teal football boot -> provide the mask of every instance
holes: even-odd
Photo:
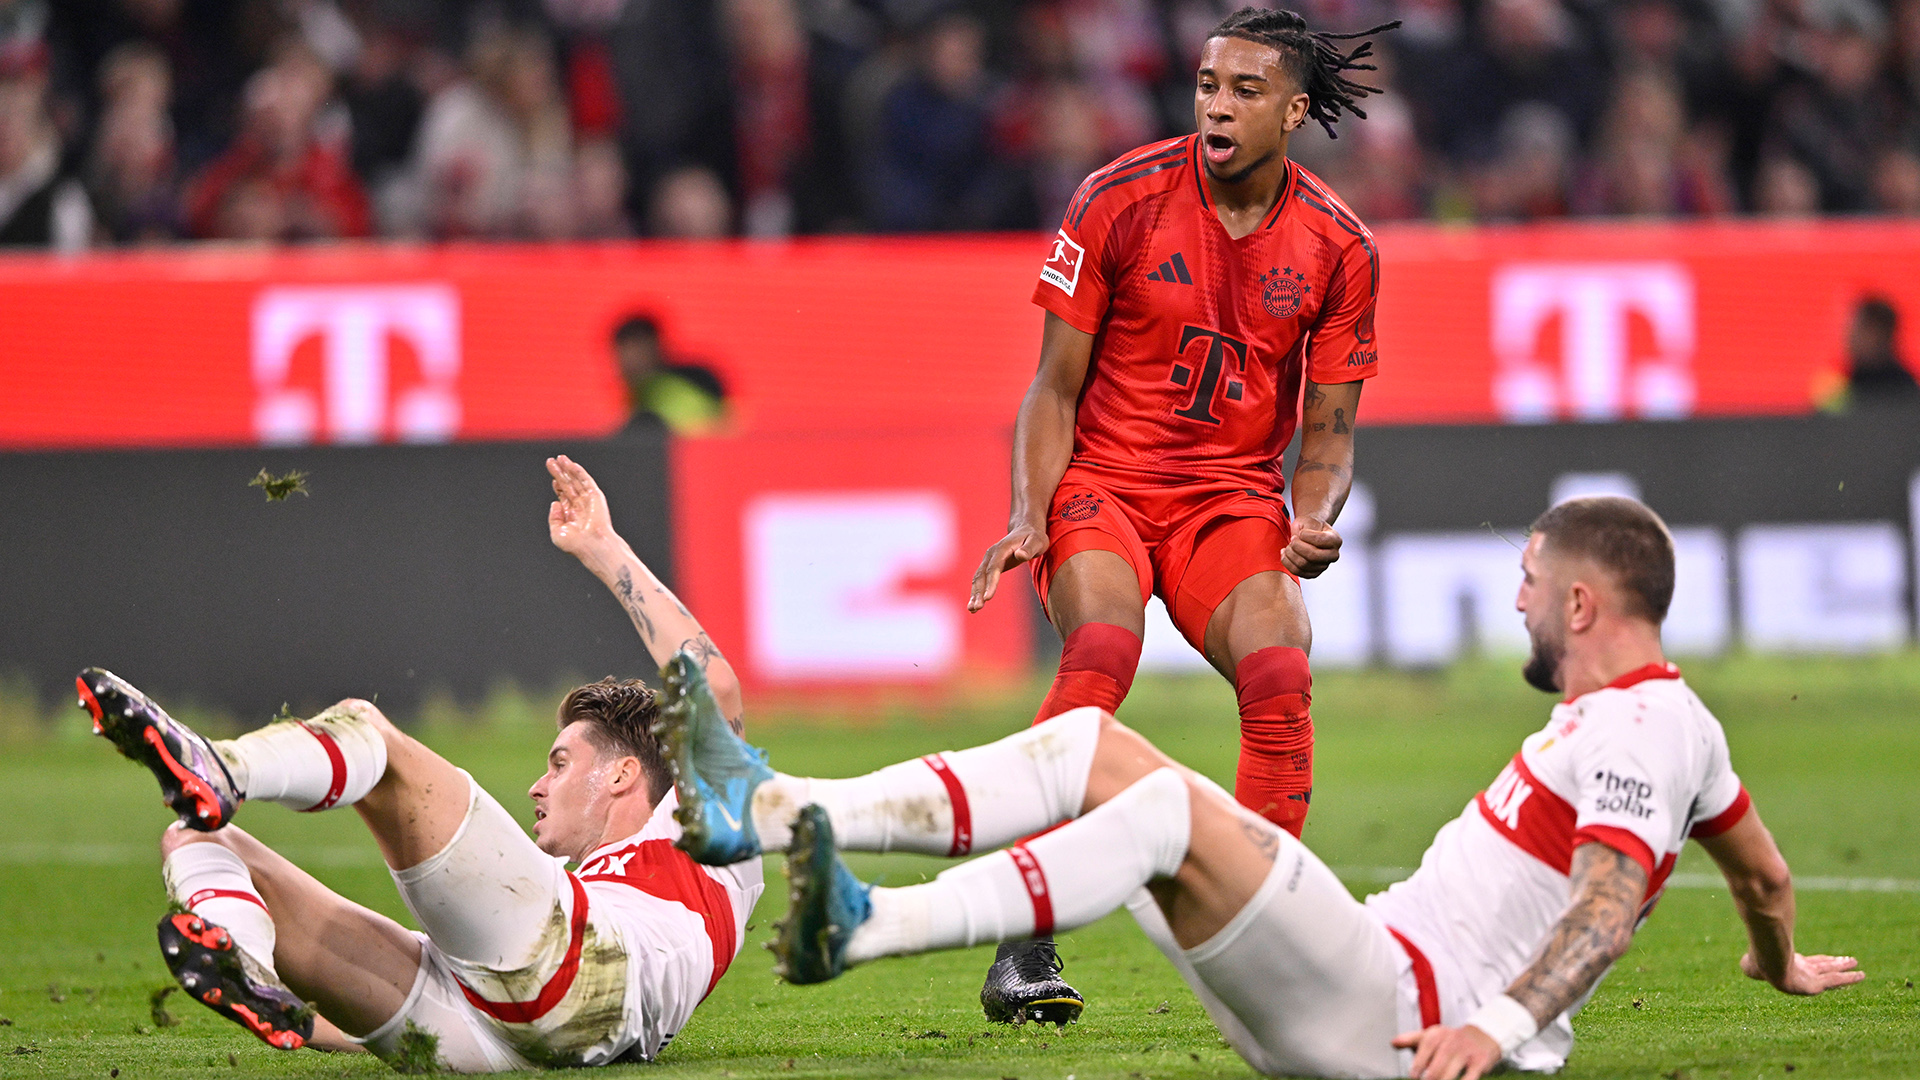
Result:
[[[676,845],[702,865],[729,865],[762,854],[762,847],[752,821],[751,806],[754,789],[774,775],[764,752],[744,742],[725,720],[699,664],[685,650],[674,655],[661,669],[665,701],[652,731],[663,743],[674,776],[678,802],[675,816],[683,831]]]
[[[856,928],[871,917],[870,886],[858,880],[838,856],[827,811],[811,803],[796,817],[787,863],[790,903],[787,919],[775,924],[775,937],[767,946],[776,956],[776,973],[792,984],[811,984],[832,980],[845,970],[845,951]]]

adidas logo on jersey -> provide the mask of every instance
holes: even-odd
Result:
[[[1168,260],[1163,262],[1157,271],[1149,272],[1147,280],[1189,285],[1193,283],[1182,255],[1177,252]]]

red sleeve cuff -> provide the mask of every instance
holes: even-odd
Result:
[[[1098,334],[1102,320],[1097,317],[1090,320],[1074,308],[1073,300],[1056,287],[1044,281],[1037,285],[1032,298],[1032,302],[1059,317],[1075,328],[1087,334]]]
[[[1740,822],[1751,808],[1751,799],[1743,785],[1736,798],[1728,808],[1712,818],[1699,822],[1692,827],[1689,834],[1694,839],[1710,838],[1724,833]]]
[[[1574,848],[1589,842],[1602,844],[1632,859],[1641,866],[1650,883],[1654,872],[1655,862],[1651,849],[1640,837],[1625,829],[1607,825],[1590,825],[1581,828],[1573,834],[1572,843]]]
[[[1377,373],[1377,362],[1358,367],[1347,367],[1343,364],[1326,369],[1315,368],[1309,371],[1309,376],[1313,382],[1322,385],[1332,385],[1342,383],[1361,381],[1375,377]]]

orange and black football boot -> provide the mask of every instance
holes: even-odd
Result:
[[[135,687],[102,668],[86,668],[76,679],[80,705],[91,714],[95,733],[108,738],[125,757],[147,766],[160,782],[164,802],[177,813],[185,827],[210,832],[227,825],[242,797],[226,766],[208,740],[172,718]]]
[[[263,972],[250,971],[247,957],[236,947],[228,930],[189,912],[166,915],[159,923],[158,934],[165,964],[185,991],[206,1006],[246,1028],[269,1045],[286,1050],[300,1049],[312,1038],[315,1010]]]

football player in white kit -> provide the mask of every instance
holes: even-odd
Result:
[[[432,1067],[471,1072],[651,1059],[664,1048],[734,959],[764,882],[758,858],[723,867],[700,866],[678,849],[671,774],[649,727],[663,706],[647,686],[610,679],[578,688],[563,702],[544,774],[533,784],[534,838],[466,773],[399,730],[366,701],[346,701],[307,721],[274,723],[233,740],[209,741],[173,720],[129,684],[98,668],[79,677],[80,702],[124,754],[151,767],[180,819],[162,838],[166,887],[179,909],[159,924],[163,958],[188,993],[278,1047],[371,1051],[412,1072]],[[704,714],[741,727],[738,680],[699,625],[611,528],[604,497],[584,469],[563,457],[547,461],[556,497],[549,514],[550,538],[600,577],[619,599],[657,662],[669,661],[665,710],[683,707],[681,693],[698,694]],[[243,800],[274,801],[301,811],[352,805],[371,830],[406,905],[425,932],[415,933],[340,896],[228,821]]]
[[[697,858],[731,861],[761,847],[788,847],[793,907],[774,944],[781,972],[791,982],[819,982],[875,958],[1040,935],[1084,925],[1125,904],[1192,987],[1230,1044],[1259,1072],[1334,1077],[1475,1078],[1498,1066],[1552,1072],[1573,1047],[1571,1020],[1653,907],[1685,841],[1696,838],[1721,868],[1749,939],[1740,970],[1789,994],[1814,994],[1861,980],[1853,959],[1795,952],[1793,886],[1787,866],[1733,770],[1721,726],[1662,655],[1659,630],[1674,588],[1672,540],[1657,515],[1632,499],[1588,498],[1557,505],[1533,525],[1518,600],[1533,644],[1527,681],[1566,698],[1483,792],[1439,832],[1412,878],[1357,902],[1313,852],[1095,707],[1072,711],[1001,741],[838,781],[775,774],[718,719],[687,710],[663,719],[662,732],[676,766],[684,846]],[[835,849],[948,853],[963,838],[976,850],[1015,844],[912,887],[867,887],[849,874]]]

